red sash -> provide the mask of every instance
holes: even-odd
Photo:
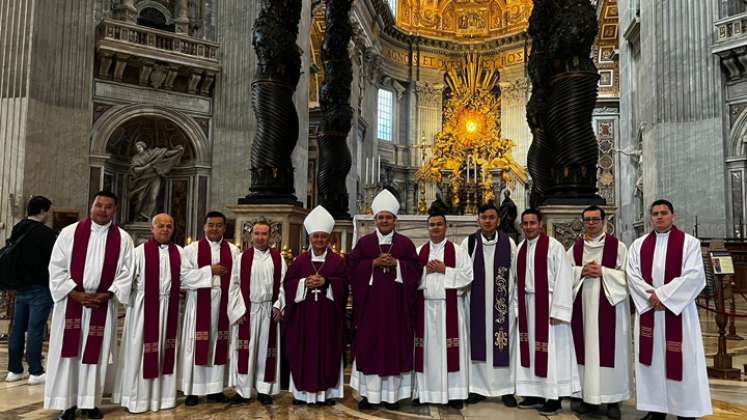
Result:
[[[682,381],[682,323],[681,316],[673,314],[669,309],[665,309],[666,371],[666,379]],[[685,234],[673,225],[668,237],[664,279],[664,284],[668,284],[672,280],[680,276],[682,268]],[[651,365],[652,361],[654,328],[655,323],[654,314],[656,310],[652,309],[640,315],[639,348],[639,362],[645,365]],[[652,271],[653,267],[654,253],[656,246],[656,232],[651,232],[644,240],[640,251],[641,271],[644,280],[653,287]]]
[[[615,307],[610,304],[605,295],[604,289],[600,284],[598,323],[598,327],[600,366],[613,368],[615,359],[616,311]],[[585,365],[585,347],[583,319],[583,306],[582,302],[583,286],[575,297],[571,325],[578,364]],[[614,236],[606,235],[602,259],[602,266],[615,270],[617,258],[618,241]],[[580,239],[575,242],[573,250],[575,265],[582,267],[583,263],[584,240]]]
[[[254,254],[254,248],[252,247],[243,253],[241,260],[241,292],[246,308],[246,318],[243,324],[239,325],[238,348],[238,374],[248,374],[249,352],[249,345],[251,333],[251,325],[250,321],[251,307],[250,293],[251,281],[251,270]],[[271,313],[270,328],[266,356],[264,378],[264,382],[274,382],[276,370],[277,350],[277,322],[273,319]],[[276,249],[270,248],[270,254],[273,264],[273,289],[272,302],[274,303],[278,298],[281,279],[281,272],[282,266],[280,253]]]
[[[159,374],[159,331],[163,326],[158,322],[160,309],[160,256],[159,245],[155,240],[151,239],[144,244],[144,256],[145,260],[144,275],[144,312],[143,369],[143,379],[157,378]],[[174,371],[177,323],[179,311],[181,258],[178,248],[172,242],[168,244],[171,283],[166,324],[166,338],[164,347],[162,373],[171,375]]]
[[[537,240],[534,262],[535,328],[535,375],[539,377],[547,377],[548,357],[549,318],[549,293],[547,271],[547,263],[549,248],[549,237],[541,233]],[[520,247],[517,263],[518,279],[518,299],[521,366],[526,368],[530,366],[528,323],[525,293],[525,284],[527,257],[527,240]]]
[[[229,333],[229,322],[227,314],[228,295],[233,259],[229,244],[223,239],[220,250],[220,265],[226,268],[226,274],[220,276],[221,299],[219,304],[218,325],[218,333],[213,365],[225,365],[227,360]],[[197,290],[197,302],[195,344],[195,365],[209,365],[208,359],[210,340],[211,318],[211,288],[202,288]],[[212,264],[211,250],[207,239],[201,239],[198,244],[198,267],[201,268]]]
[[[446,289],[446,336],[447,358],[447,372],[453,372],[459,371],[459,328],[457,298],[457,289]],[[423,290],[419,290],[417,294],[417,316],[415,336],[415,370],[422,373],[424,369],[424,345],[425,315],[424,294]],[[448,267],[454,268],[456,261],[456,254],[454,245],[451,241],[447,241],[444,250],[444,264]],[[430,241],[421,248],[419,255],[420,262],[424,266],[428,264],[430,252]]]
[[[88,218],[78,223],[75,230],[70,269],[70,276],[76,284],[75,291],[85,292],[83,284],[86,259],[92,224],[92,219]],[[82,305],[68,297],[66,305],[65,320],[61,357],[66,358],[79,356],[81,331]],[[109,303],[97,309],[92,308],[87,339],[82,361],[85,364],[98,364],[100,356],[109,305]],[[112,284],[116,273],[121,245],[121,237],[118,226],[112,222],[108,230],[105,248],[104,261],[97,293],[106,293]]]

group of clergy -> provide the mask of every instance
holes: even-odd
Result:
[[[605,210],[592,205],[582,212],[584,234],[569,250],[543,232],[541,212],[525,209],[520,222],[525,238],[519,245],[498,229],[499,213],[492,203],[479,208],[479,229],[457,245],[446,239],[447,215],[431,214],[426,221],[430,240],[417,249],[411,240],[395,231],[400,202],[386,189],[372,201],[376,230],[360,238],[346,261],[328,247],[335,220],[321,205],[312,210],[303,223],[311,246],[288,266],[277,250],[269,246],[271,225],[258,220],[251,229],[251,247],[242,252],[224,238],[226,217],[217,211],[206,214],[203,239],[182,248],[171,242],[175,222],[167,213],[152,218],[152,238],[135,249],[128,234],[113,223],[118,197],[105,191],[96,194],[89,217],[62,230],[54,247],[49,269],[54,306],[43,407],[62,411],[60,419],[74,419],[78,409],[90,420],[104,417],[98,407],[105,389],[112,391],[112,400],[132,413],[174,408],[179,390],[185,394],[187,406],[197,405],[200,397],[226,403],[225,386],[236,389],[232,403],[244,403],[254,396],[265,406],[280,392],[280,356],[284,350],[290,369],[290,388],[294,404],[332,404],[343,395],[343,367],[348,290],[352,293],[354,340],[350,386],[356,391],[361,411],[381,405],[394,410],[404,398],[416,404],[446,404],[456,407],[497,396],[509,407],[536,408],[545,416],[560,412],[562,397],[581,399],[573,409],[582,414],[602,410],[610,419],[620,419],[620,402],[630,398],[634,363],[637,408],[648,412],[644,420],[663,420],[667,414],[689,419],[713,413],[695,299],[706,284],[699,241],[676,228],[672,204],[662,199],[649,208],[654,231],[635,241],[629,250],[606,230]],[[117,350],[117,304],[127,307],[120,346]],[[630,337],[630,300],[635,305],[634,342]],[[281,350],[281,319],[286,348]]]

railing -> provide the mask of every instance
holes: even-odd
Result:
[[[747,39],[747,36],[744,31],[747,30],[747,13],[742,13],[737,15],[727,17],[716,22],[715,25],[717,36],[716,44],[730,43],[733,41],[744,38]]]
[[[104,19],[99,26],[99,40],[130,44],[152,50],[184,55],[195,59],[206,60],[217,63],[218,57],[219,44],[207,41],[192,38],[188,36],[154,29],[111,19]]]

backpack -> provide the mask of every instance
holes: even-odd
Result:
[[[23,272],[22,260],[20,244],[38,225],[35,224],[26,229],[22,235],[15,241],[8,240],[3,248],[0,248],[0,290],[15,290],[22,286]]]

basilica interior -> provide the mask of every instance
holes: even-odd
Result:
[[[747,348],[739,335],[747,335],[747,300],[741,290],[747,290],[747,196],[747,4],[740,0],[587,0],[595,11],[592,42],[583,54],[592,97],[566,97],[589,105],[574,115],[560,113],[555,122],[582,120],[584,131],[567,130],[569,141],[586,136],[592,143],[560,147],[552,156],[536,157],[542,130],[533,122],[535,98],[541,97],[542,66],[533,61],[533,51],[552,30],[532,20],[534,8],[552,0],[85,0],[60,1],[0,0],[0,238],[9,238],[12,226],[24,217],[25,202],[31,195],[45,195],[55,203],[50,226],[56,231],[85,217],[95,192],[108,189],[122,198],[115,221],[141,243],[149,233],[148,216],[165,211],[175,218],[174,242],[185,245],[202,237],[204,216],[213,209],[228,215],[226,239],[245,249],[252,224],[261,218],[271,219],[271,239],[289,261],[307,248],[302,217],[320,203],[338,219],[333,242],[336,252],[348,253],[358,237],[372,230],[371,202],[377,193],[388,188],[400,201],[400,229],[423,243],[425,216],[434,205],[446,211],[453,241],[475,231],[478,206],[491,201],[501,210],[501,229],[520,240],[519,214],[528,207],[547,208],[546,230],[568,247],[582,231],[577,206],[590,202],[603,206],[610,215],[607,231],[628,244],[652,229],[647,210],[653,200],[667,197],[677,209],[677,225],[709,246],[724,246],[734,255],[735,273],[732,277],[730,341],[721,349],[722,329],[714,315],[713,272],[701,317],[709,367],[718,352],[728,351],[737,374],[711,380],[715,419],[747,417]],[[405,406],[399,411],[359,412],[350,393],[334,407],[294,407],[286,394],[269,408],[253,402],[247,407],[213,404],[136,416],[115,405],[104,406],[108,418],[270,418],[451,419],[530,418],[542,416],[489,401],[461,409]],[[41,388],[0,382],[0,419],[52,419],[53,413],[42,409]],[[568,202],[557,201],[560,178],[573,172],[589,194]],[[145,185],[132,173],[141,159],[161,161],[157,183]],[[12,293],[0,292],[0,340],[6,340],[12,311]],[[545,159],[561,158],[569,150],[588,161],[543,173]],[[642,417],[631,400],[624,405],[623,419]],[[0,369],[6,369],[7,346],[0,344]],[[558,18],[574,25],[573,13]],[[551,174],[556,187],[545,184]]]

